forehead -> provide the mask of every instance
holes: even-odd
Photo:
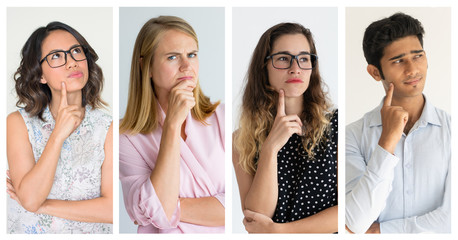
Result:
[[[407,36],[392,42],[392,43],[385,47],[384,52],[382,59],[390,59],[397,56],[410,54],[414,51],[423,50],[423,47],[422,47],[420,42],[417,37],[418,36],[413,35],[411,36]]]
[[[46,37],[42,43],[42,53],[44,54],[48,53],[53,50],[68,50],[71,46],[79,44],[79,43],[73,35],[66,31],[62,30],[55,30],[50,32],[48,36]]]
[[[157,51],[160,52],[180,52],[184,50],[188,51],[192,51],[197,50],[197,43],[193,37],[181,31],[176,30],[172,29],[173,30],[167,30],[163,35],[160,40],[158,44]]]
[[[304,51],[310,52],[310,46],[308,41],[306,37],[302,34],[286,34],[281,36],[274,42],[272,52],[273,53],[281,51],[287,51],[293,54],[295,54]]]

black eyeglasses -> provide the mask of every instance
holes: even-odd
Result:
[[[51,68],[57,68],[63,66],[67,63],[67,53],[68,55],[69,53],[73,60],[78,61],[82,61],[86,60],[86,56],[84,47],[80,45],[76,45],[67,51],[58,50],[60,51],[54,51],[45,56],[40,62],[41,65],[45,60],[46,60],[48,64]]]
[[[295,59],[300,69],[307,70],[313,69],[316,65],[316,64],[318,57],[317,55],[308,53],[301,53],[297,55],[293,55],[289,53],[285,52],[279,52],[266,57],[267,60],[272,58],[272,66],[277,69],[289,69],[292,65],[294,59]]]

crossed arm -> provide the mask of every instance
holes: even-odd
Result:
[[[273,223],[272,218],[276,207],[278,196],[277,167],[277,153],[268,151],[261,153],[258,162],[258,167],[254,176],[252,176],[242,170],[239,164],[239,153],[233,147],[233,163],[237,179],[241,201],[242,209],[245,217],[243,221],[246,229],[249,233],[330,233],[337,232],[338,228],[337,223],[338,206],[331,207],[309,217],[287,223]]]
[[[27,210],[31,212],[46,214],[77,221],[90,222],[99,222],[112,223],[112,163],[113,153],[112,142],[113,128],[111,124],[107,134],[104,146],[105,156],[104,162],[102,165],[101,196],[97,198],[89,200],[75,201],[53,200],[47,198],[51,190],[57,165],[64,139],[59,138],[52,134],[48,141],[40,158],[36,163],[34,158],[27,131],[24,121],[19,112],[14,112],[7,118],[7,153],[10,177],[10,185],[9,189],[11,197],[17,201]]]

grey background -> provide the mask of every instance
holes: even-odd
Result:
[[[205,95],[209,96],[212,102],[218,101],[225,102],[225,90],[224,86],[225,74],[225,30],[225,15],[224,8],[198,7],[176,8],[159,7],[155,8],[128,8],[122,7],[119,11],[119,71],[119,119],[123,117],[126,109],[128,96],[129,78],[132,55],[134,44],[138,33],[145,22],[152,18],[164,15],[168,15],[177,16],[184,19],[193,27],[197,34],[199,42],[199,79],[201,87]],[[137,233],[137,227],[132,222],[125,209],[123,199],[121,182],[119,185],[119,233]]]
[[[412,7],[406,8],[387,8],[379,7],[375,8],[363,7],[346,9],[346,54],[345,58],[346,68],[346,79],[345,83],[346,101],[346,125],[347,125],[363,117],[364,114],[370,111],[380,104],[382,99],[386,94],[383,88],[382,83],[375,80],[369,75],[366,69],[367,65],[362,48],[362,41],[365,29],[373,22],[383,18],[388,17],[397,12],[404,12],[419,20],[423,25],[425,32],[423,39],[424,47],[428,62],[428,68],[424,92],[428,99],[433,105],[450,113],[451,109],[451,8],[416,8]]]
[[[241,99],[243,94],[244,80],[251,56],[260,37],[267,29],[281,22],[297,22],[310,29],[313,35],[319,58],[320,66],[320,72],[324,82],[328,85],[329,95],[336,109],[337,108],[338,96],[338,41],[337,8],[233,8],[232,27],[233,54],[232,59],[232,120],[233,118],[232,130],[237,129]],[[246,233],[245,229],[242,223],[243,215],[241,209],[239,191],[234,172],[232,170],[232,232],[237,233]]]

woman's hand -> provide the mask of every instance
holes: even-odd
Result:
[[[14,200],[21,206],[22,206],[21,202],[18,197],[16,193],[16,191],[14,187],[11,179],[10,176],[9,170],[6,171],[7,175],[7,179],[6,177],[7,185],[7,193],[9,194],[10,198]],[[39,214],[41,208],[39,208],[35,213]]]
[[[187,116],[189,112],[195,105],[195,99],[193,94],[193,90],[196,86],[196,82],[189,80],[181,81],[171,89],[169,96],[167,111],[166,115],[165,124],[170,124],[175,127],[181,127]]]
[[[250,233],[275,233],[276,231],[276,226],[277,224],[273,222],[271,218],[262,214],[248,210],[244,210],[243,212],[245,217],[244,218],[243,223],[247,232]]]
[[[10,177],[9,170],[6,171],[7,175],[7,179],[6,177],[7,185],[7,192],[9,195],[11,199],[12,199],[19,203],[18,204],[22,206],[22,205],[18,197],[17,196],[16,192],[12,183],[12,181]]]
[[[62,82],[61,95],[61,99],[58,111],[56,118],[56,122],[53,134],[57,134],[58,139],[63,140],[69,137],[74,130],[78,127],[82,120],[84,116],[84,111],[79,106],[75,105],[68,105],[67,100],[67,95],[66,86],[65,82]]]
[[[277,114],[275,118],[274,123],[270,132],[263,145],[263,148],[270,149],[277,152],[286,144],[288,140],[294,133],[298,134],[302,134],[302,127],[303,125],[300,119],[297,115],[286,115],[285,110],[285,101],[284,90],[281,89],[279,92],[279,98],[278,103]]]

